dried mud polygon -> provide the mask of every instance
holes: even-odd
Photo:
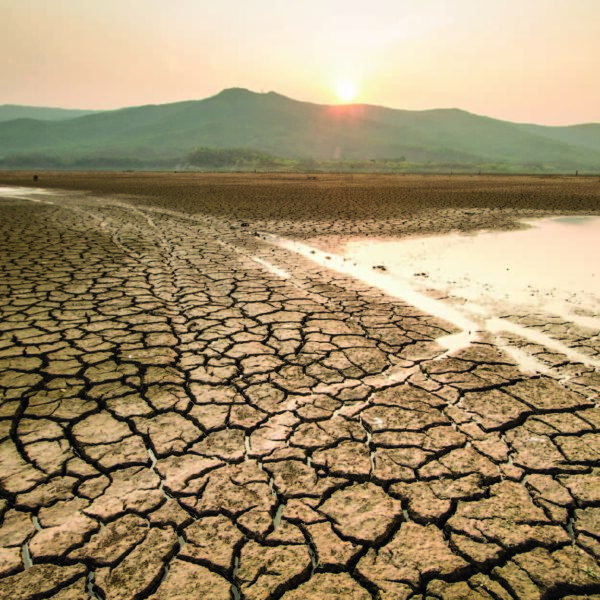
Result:
[[[318,266],[264,240],[263,231],[306,241],[333,252],[345,238],[514,226],[514,218],[558,211],[597,211],[599,192],[592,181],[513,179],[262,176],[45,174],[37,182],[59,191],[31,200],[0,197],[0,597],[14,599],[57,598],[181,599],[194,597],[258,599],[349,598],[457,599],[592,598],[600,593],[600,424],[598,371],[548,355],[556,370],[539,377],[523,373],[488,339],[447,358],[434,338],[455,331],[454,327],[348,277]],[[24,174],[3,174],[0,180],[15,186],[26,182]],[[597,335],[576,343],[599,353]]]

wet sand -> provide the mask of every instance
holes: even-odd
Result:
[[[518,219],[600,212],[600,184],[596,178],[363,177],[245,176],[42,174],[38,183],[47,193],[0,192],[0,597],[29,598],[314,598],[571,598],[600,593],[600,375],[593,363],[578,360],[572,351],[596,360],[599,334],[588,322],[568,322],[532,311],[504,316],[521,327],[501,334],[484,332],[467,347],[450,351],[442,342],[463,328],[329,265],[350,241],[441,232],[519,228]],[[525,350],[544,366],[544,373],[521,369],[508,348]],[[30,174],[0,174],[0,186],[33,185]],[[314,249],[305,257],[277,242],[284,238]],[[537,333],[537,343],[522,335],[523,328]],[[552,349],[544,345],[547,336],[563,344]]]

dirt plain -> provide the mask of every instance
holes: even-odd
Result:
[[[348,277],[320,267],[261,238],[264,231],[335,251],[350,239],[518,227],[517,219],[556,214],[600,214],[600,180],[596,177],[373,176],[347,175],[249,175],[53,173],[0,173],[0,186],[36,186],[55,193],[0,200],[0,598],[215,599],[509,599],[600,598],[600,372],[539,347],[538,357],[552,369],[549,375],[526,374],[486,338],[448,357],[435,341],[454,327]],[[521,324],[557,335],[563,343],[594,358],[600,355],[600,332],[526,315]]]

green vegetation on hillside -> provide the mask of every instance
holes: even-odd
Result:
[[[0,122],[8,121],[18,119],[32,119],[52,121],[63,120],[91,114],[98,111],[75,109],[49,108],[45,107],[37,107],[6,104],[0,106]]]
[[[286,161],[277,158],[265,153],[250,149],[229,149],[197,148],[186,157],[184,164],[189,166],[207,170],[236,169],[242,170],[253,169],[265,169],[280,168],[285,166]]]
[[[593,124],[568,127],[547,127],[517,124],[475,115],[455,109],[408,111],[365,105],[331,106],[297,101],[272,92],[260,94],[240,89],[231,89],[203,100],[144,106],[97,113],[59,121],[20,119],[0,123],[0,168],[101,168],[239,170],[425,171],[572,172],[600,172],[600,125]]]
[[[506,163],[476,163],[470,164],[458,162],[418,162],[408,161],[405,157],[362,160],[332,160],[294,159],[277,157],[257,151],[246,149],[221,149],[201,148],[190,153],[178,166],[178,170],[193,170],[209,172],[237,172],[244,171],[277,172],[334,173],[338,172],[355,173],[400,173],[423,172],[466,173],[523,173],[523,166]],[[542,165],[530,163],[524,168],[531,173],[543,173],[551,171]]]

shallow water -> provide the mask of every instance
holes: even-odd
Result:
[[[417,288],[429,287],[460,297],[475,304],[471,309],[481,314],[481,310],[500,303],[519,304],[565,314],[577,307],[597,312],[600,305],[600,217],[561,217],[527,222],[530,227],[522,230],[505,232],[487,232],[471,235],[457,234],[419,238],[401,241],[357,242],[348,244],[345,255],[358,265],[384,265],[392,275],[409,281]]]
[[[347,256],[341,256],[325,252],[302,243],[272,235],[267,234],[262,237],[271,242],[308,258],[321,266],[332,269],[360,280],[408,303],[419,308],[428,314],[436,316],[453,324],[462,330],[460,333],[439,338],[438,342],[450,351],[466,346],[472,341],[477,339],[478,324],[460,310],[448,303],[443,302],[420,290],[404,277],[393,272],[374,269],[372,262],[361,263]]]
[[[333,255],[294,241],[278,238],[271,241],[305,256],[321,265],[352,276],[405,301],[460,328],[463,332],[437,340],[451,352],[461,348],[485,334],[494,336],[500,346],[502,334],[516,335],[553,352],[561,353],[571,361],[599,367],[600,359],[568,346],[549,332],[544,333],[519,324],[517,318],[526,315],[558,315],[567,322],[589,331],[591,337],[599,335],[600,328],[600,217],[568,216],[526,222],[527,228],[517,231],[443,235],[392,241],[369,240],[349,243],[342,255]],[[540,371],[547,370],[535,358],[518,348],[506,348],[525,370]]]
[[[51,196],[55,194],[55,192],[40,188],[16,187],[0,186],[0,198],[15,198],[33,201],[33,202],[37,202],[49,204],[55,204],[48,200],[36,197],[39,196]]]

